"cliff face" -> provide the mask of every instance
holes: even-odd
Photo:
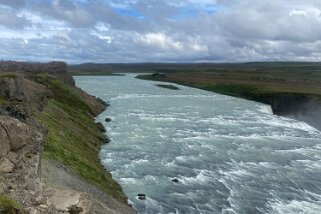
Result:
[[[275,93],[273,94],[267,94],[257,95],[249,94],[248,96],[244,96],[244,98],[267,104],[271,106],[274,114],[292,118],[301,121],[303,121],[321,131],[321,99],[317,96],[303,94],[291,93]]]
[[[99,146],[108,141],[107,137],[102,134],[94,120],[96,115],[105,109],[106,103],[87,94],[74,86],[74,82],[64,69],[65,65],[60,63],[38,64],[32,64],[9,62],[1,62],[0,67],[0,213],[114,213],[136,213],[127,204],[127,199],[120,187],[112,178],[101,165],[98,158]]]

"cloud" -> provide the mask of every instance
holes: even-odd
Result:
[[[0,5],[5,5],[15,8],[20,8],[25,6],[26,4],[25,0],[0,0]]]
[[[90,61],[101,62],[144,62],[148,61],[189,62],[201,62],[205,61],[218,62],[227,61],[231,62],[240,61],[276,60],[304,60],[321,61],[321,55],[321,20],[321,2],[314,0],[259,0],[121,0],[112,0],[108,1],[96,0],[48,0],[44,1],[34,0],[29,1],[19,0],[0,0],[0,54],[5,59],[22,59],[36,61],[43,61],[57,59],[74,63]]]
[[[141,44],[150,47],[158,49],[169,50],[182,50],[182,47],[180,43],[176,41],[164,34],[160,33],[147,33],[149,34],[142,35],[138,35],[136,41]]]
[[[29,24],[27,19],[25,17],[16,15],[12,9],[6,9],[6,10],[0,7],[1,8],[0,13],[0,25],[4,26],[8,28],[19,29],[26,27]]]

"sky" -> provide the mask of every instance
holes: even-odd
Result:
[[[186,62],[190,63],[205,62],[236,62],[259,61],[321,61],[321,0],[315,0],[0,0],[0,60],[14,60],[43,62],[55,60],[64,61],[72,64],[88,62],[105,63],[160,62]]]

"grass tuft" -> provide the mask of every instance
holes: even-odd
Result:
[[[1,194],[0,195],[0,213],[7,214],[14,214],[19,212],[17,211],[21,208],[20,207],[17,202],[5,195]]]

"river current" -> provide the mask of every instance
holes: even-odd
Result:
[[[270,107],[262,104],[183,86],[177,86],[182,90],[171,90],[155,86],[156,82],[135,79],[132,73],[125,76],[87,77],[75,77],[77,86],[91,94],[110,102],[111,106],[96,119],[105,125],[111,142],[102,146],[100,154],[101,162],[122,187],[129,200],[138,213],[283,213],[321,213],[321,133],[306,123],[283,117],[273,115]],[[137,199],[137,193],[146,193],[146,200]],[[104,122],[106,117],[112,118],[111,122]]]

